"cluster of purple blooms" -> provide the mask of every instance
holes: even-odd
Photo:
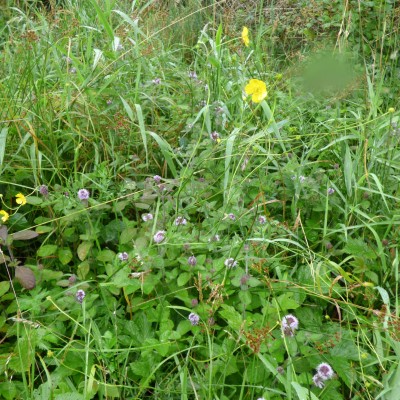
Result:
[[[183,225],[187,225],[187,221],[184,217],[180,216],[178,216],[175,220],[175,224],[176,226]]]
[[[188,318],[191,323],[193,326],[198,325],[198,324],[200,320],[200,316],[195,313],[190,313]]]
[[[329,380],[330,379],[334,376],[334,372],[331,366],[327,363],[321,363],[316,368],[317,372],[313,377],[313,381],[315,385],[319,388],[323,388],[325,385],[325,381]]]
[[[153,220],[153,215],[150,213],[146,213],[148,214],[144,214],[142,215],[142,219],[145,223],[146,222],[150,220]]]
[[[159,231],[157,231],[153,238],[154,242],[158,244],[165,240],[166,232],[162,230]]]
[[[78,198],[81,200],[88,200],[90,196],[90,192],[86,189],[80,189],[78,192]]]
[[[298,319],[294,316],[290,314],[284,316],[281,322],[281,327],[283,335],[286,336],[293,337],[295,333],[295,332],[298,328],[299,323]]]
[[[119,253],[118,256],[119,260],[122,261],[127,261],[129,257],[128,253],[126,252],[121,252],[123,253]]]
[[[234,258],[229,258],[224,261],[224,265],[228,268],[233,268],[237,266],[237,260],[236,262]]]
[[[76,293],[75,298],[76,296],[76,300],[80,303],[82,303],[86,295],[84,291],[85,290],[79,289]]]

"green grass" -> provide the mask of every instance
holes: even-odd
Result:
[[[2,269],[0,280],[0,398],[9,399],[256,399],[373,399],[396,400],[399,396],[399,206],[399,59],[397,55],[399,7],[389,2],[339,4],[250,1],[246,3],[231,2],[87,1],[64,0],[64,8],[53,5],[48,12],[37,2],[3,2],[0,19],[0,189],[4,221],[0,227]],[[254,103],[243,92],[250,79],[263,80],[269,93],[261,103]],[[328,362],[335,374],[319,388],[314,383],[317,365]],[[281,326],[291,314],[300,321],[292,331]],[[245,47],[240,37],[244,24],[250,29],[250,46]],[[85,187],[91,196],[81,201],[76,194]],[[18,192],[26,196],[26,205],[17,203]],[[86,293],[82,303],[76,297],[79,289]],[[157,244],[160,230],[166,236]]]

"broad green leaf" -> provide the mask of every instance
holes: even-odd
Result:
[[[115,256],[115,252],[112,252],[114,251],[107,249],[103,249],[105,250],[100,251],[96,258],[98,261],[107,262],[111,262],[114,260]]]
[[[87,256],[93,245],[93,243],[88,241],[84,241],[79,245],[77,250],[77,254],[80,260],[83,261],[87,258]]]
[[[90,270],[90,266],[89,262],[85,261],[78,266],[77,273],[77,275],[80,280],[85,280],[86,277]]]
[[[1,282],[0,283],[0,297],[1,297],[6,293],[7,293],[10,287],[10,282],[8,281],[3,281]]]
[[[230,327],[235,330],[239,330],[242,324],[242,318],[241,314],[237,311],[236,312],[235,308],[226,304],[222,304],[221,307],[222,310],[219,311],[220,316],[225,319]]]
[[[119,240],[120,245],[125,244],[131,242],[135,236],[136,236],[137,232],[136,228],[128,227],[129,228],[125,228],[121,233]]]
[[[310,390],[310,389],[302,387],[301,385],[296,382],[293,382],[291,383],[297,394],[299,398],[299,400],[319,400]]]
[[[37,237],[40,235],[36,232],[31,230],[25,230],[23,231],[17,232],[13,234],[12,235],[12,239],[15,240],[29,240]]]
[[[42,245],[37,252],[37,255],[40,257],[47,257],[53,255],[57,252],[58,246],[56,245]]]
[[[188,272],[184,272],[180,274],[177,280],[178,287],[179,286],[183,286],[190,280],[191,276],[192,275]]]
[[[59,248],[57,254],[60,261],[63,265],[66,265],[72,260],[73,256],[72,251],[68,248]]]

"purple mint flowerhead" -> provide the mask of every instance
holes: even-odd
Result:
[[[76,282],[77,278],[78,277],[74,274],[72,274],[68,279],[69,285],[71,286]]]
[[[236,217],[233,213],[229,213],[228,215],[229,219],[231,219],[233,221],[237,220],[236,219]]]
[[[302,175],[300,175],[299,178],[299,182],[302,183],[306,180],[306,177]]]
[[[314,375],[312,379],[315,386],[321,389],[325,386],[325,384],[323,379],[318,373]]]
[[[124,261],[128,260],[129,256],[127,252],[121,252],[123,253],[119,253],[118,256],[118,257],[120,261]]]
[[[195,71],[189,71],[188,75],[189,77],[189,78],[193,79],[197,79],[197,75]]]
[[[290,314],[285,316],[284,316],[281,323],[282,329],[282,333],[286,336],[294,336],[296,328],[297,330],[298,328],[299,322],[297,318]]]
[[[235,258],[229,258],[224,261],[224,265],[228,268],[233,268],[237,266],[237,262],[233,259]]]
[[[152,80],[152,83],[155,85],[159,85],[161,83],[161,79],[160,78],[156,78]]]
[[[39,188],[39,193],[45,197],[47,197],[49,193],[48,188],[46,185],[41,185]]]
[[[191,323],[193,326],[198,325],[198,324],[200,320],[200,316],[195,313],[190,313],[188,318]]]
[[[162,176],[157,175],[156,174],[153,178],[156,183],[158,184],[160,183],[162,178],[160,177]]]
[[[112,103],[112,99],[108,99],[106,103],[108,104],[106,105],[111,105]]]
[[[199,302],[198,299],[195,298],[191,300],[191,303],[192,307],[196,307],[197,306]]]
[[[148,214],[143,214],[142,217],[143,221],[146,222],[150,220],[153,220],[153,215],[150,213],[146,213]]]
[[[189,257],[188,260],[188,264],[191,266],[195,266],[197,264],[197,260],[195,256],[194,257],[193,255]]]
[[[259,224],[264,225],[266,223],[267,219],[264,215],[260,215],[262,216],[259,216],[258,220]]]
[[[175,222],[174,222],[176,226],[182,225],[186,225],[187,224],[187,220],[183,217],[182,216],[178,216],[175,220]]]
[[[328,187],[327,194],[330,195],[331,195],[335,193],[335,189],[331,187],[329,189]]]
[[[220,138],[220,136],[218,132],[214,131],[210,133],[210,138],[215,142],[219,140]]]
[[[327,363],[322,363],[318,365],[316,369],[317,370],[317,374],[324,380],[327,380],[332,378],[334,374],[334,372],[331,366]]]
[[[84,291],[85,290],[79,289],[76,293],[76,300],[80,303],[82,303],[86,295]]]
[[[165,238],[166,232],[162,230],[161,230],[157,232],[156,233],[153,238],[155,243],[161,243]]]
[[[80,189],[78,192],[78,198],[81,200],[85,200],[89,199],[90,194],[88,190],[86,189]]]
[[[240,279],[240,283],[242,286],[246,285],[250,278],[250,275],[248,274],[244,274]]]

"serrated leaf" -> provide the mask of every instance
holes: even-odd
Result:
[[[234,309],[234,307],[224,304],[221,305],[222,310],[219,311],[220,316],[225,319],[230,327],[235,330],[239,330],[242,324],[242,318],[241,314]]]
[[[100,251],[96,258],[98,261],[107,262],[111,262],[113,261],[115,257],[115,253],[111,250],[107,249],[103,249],[105,250]]]
[[[121,233],[119,240],[120,245],[125,244],[131,242],[136,235],[137,231],[135,228],[129,227],[130,228],[125,228]]]
[[[57,254],[60,261],[63,265],[66,265],[72,260],[73,256],[72,251],[68,248],[59,248]]]
[[[7,293],[10,287],[10,282],[8,281],[3,281],[1,282],[0,283],[0,297],[1,297],[6,293]]]
[[[13,240],[29,240],[37,237],[40,235],[36,232],[31,230],[25,230],[23,231],[17,232],[11,235]]]
[[[33,289],[36,285],[36,279],[31,269],[26,267],[21,266],[17,266],[15,270],[15,276],[16,278],[24,288],[29,290]]]
[[[83,241],[78,247],[77,252],[78,258],[82,261],[84,261],[86,259],[89,252],[93,245],[93,243],[88,241]]]
[[[41,257],[47,257],[55,254],[58,248],[58,246],[56,245],[42,245],[37,252],[37,255]]]
[[[354,256],[363,258],[364,259],[369,259],[373,260],[377,258],[377,256],[373,250],[362,239],[357,239],[349,238],[345,246],[344,250],[345,252]]]
[[[191,274],[187,272],[184,272],[180,274],[177,280],[178,287],[179,286],[183,286],[190,280],[191,276]]]

